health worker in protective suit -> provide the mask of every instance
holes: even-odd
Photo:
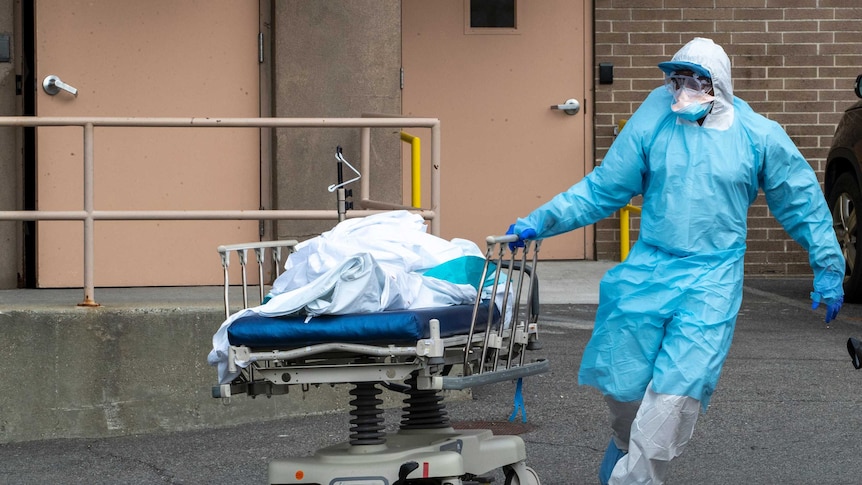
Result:
[[[769,208],[787,232],[808,251],[813,274],[812,308],[826,306],[826,323],[835,318],[843,302],[844,260],[832,228],[832,218],[813,170],[780,126],[753,111],[743,100],[733,97],[729,58],[721,47],[709,39],[695,38],[659,67],[665,73],[665,85],[652,91],[626,124],[601,164],[582,180],[512,225],[509,232],[523,239],[545,238],[595,223],[627,204],[633,196],[643,195],[641,232],[627,259],[607,272],[600,283],[600,299],[592,335],[585,349],[579,373],[579,383],[602,391],[610,411],[612,436],[598,474],[603,484],[664,484],[669,462],[681,453],[691,437],[700,411],[706,409],[728,352],[742,298],[743,258],[746,246],[747,210],[762,189]]]

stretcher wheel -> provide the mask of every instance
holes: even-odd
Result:
[[[523,468],[523,469],[527,476],[523,477],[519,476],[515,469],[508,467],[506,467],[504,471],[505,475],[505,480],[504,485],[542,485],[535,470],[527,466]]]

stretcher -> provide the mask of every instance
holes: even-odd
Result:
[[[213,387],[214,398],[238,396],[279,396],[294,390],[313,393],[319,384],[348,384],[351,400],[349,437],[345,442],[320,449],[310,456],[281,458],[270,463],[268,472],[270,484],[381,485],[458,485],[491,483],[491,475],[501,469],[507,485],[540,485],[537,473],[526,464],[525,444],[519,436],[495,435],[489,430],[462,430],[452,428],[441,394],[443,390],[460,390],[503,381],[515,380],[548,371],[548,360],[527,358],[528,352],[538,348],[538,281],[536,270],[539,242],[527,241],[524,248],[508,248],[515,236],[488,236],[482,276],[474,303],[454,306],[340,315],[262,317],[254,314],[235,319],[228,329],[229,349],[228,370],[237,377]],[[246,267],[248,251],[255,253],[259,280],[263,282],[268,253],[278,269],[297,245],[294,240],[219,247],[225,276],[225,313],[231,315],[229,268],[231,253],[238,253],[242,270],[242,307],[250,306]],[[381,395],[383,388],[405,394],[401,420],[397,432],[385,432]],[[502,302],[492,298],[483,300],[481,295],[502,295]],[[265,298],[264,285],[259,285],[259,298]]]

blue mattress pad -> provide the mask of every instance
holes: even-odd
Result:
[[[231,345],[243,345],[254,348],[292,348],[314,344],[338,342],[378,344],[407,343],[415,344],[416,340],[429,337],[429,321],[436,318],[440,323],[441,338],[469,334],[474,304],[452,306],[344,315],[323,315],[314,317],[306,321],[307,317],[300,315],[265,317],[258,315],[249,315],[235,319],[228,328],[228,338]],[[479,304],[476,331],[484,331],[488,316],[489,302]],[[494,306],[494,316],[495,324],[499,319],[499,313]]]

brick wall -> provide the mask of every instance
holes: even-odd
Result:
[[[596,83],[595,108],[596,164],[600,162],[613,140],[614,126],[632,114],[649,91],[661,83],[662,75],[656,64],[669,58],[683,45],[694,37],[708,37],[724,47],[731,59],[735,95],[745,100],[759,113],[781,124],[822,180],[826,157],[836,125],[844,109],[856,100],[852,90],[856,76],[862,72],[862,4],[857,0],[639,0],[595,0],[595,62],[613,62],[615,80],[610,86]],[[806,253],[773,219],[761,194],[750,210],[746,273],[751,274],[810,274]],[[619,214],[596,225],[597,259],[619,260]],[[636,239],[639,220],[632,218],[632,242]]]

